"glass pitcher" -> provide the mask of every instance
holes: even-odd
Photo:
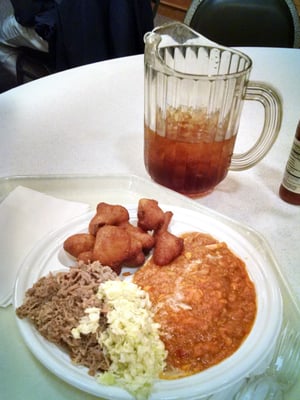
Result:
[[[264,157],[276,139],[280,129],[282,114],[280,98],[276,92],[265,83],[248,81],[252,63],[251,58],[236,50],[222,46],[212,42],[183,24],[175,22],[157,28],[145,35],[145,70],[144,155],[145,167],[154,181],[191,197],[197,197],[212,191],[214,187],[226,177],[228,170],[242,170],[252,167]],[[257,100],[264,106],[264,125],[258,140],[249,150],[242,154],[233,154],[243,104],[243,100]]]

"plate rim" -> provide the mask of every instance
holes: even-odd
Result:
[[[17,302],[18,286],[20,282],[20,275],[22,278],[22,271],[24,273],[26,264],[30,258],[34,257],[39,248],[43,246],[45,242],[50,241],[67,228],[80,223],[84,221],[88,221],[88,217],[92,216],[96,212],[90,211],[79,217],[74,218],[63,226],[56,230],[49,233],[37,243],[22,263],[18,273],[15,285],[13,297],[13,304],[14,308],[18,307]],[[235,230],[223,221],[221,221],[211,215],[207,215],[184,207],[167,205],[159,203],[160,207],[165,210],[169,209],[172,211],[180,210],[193,215],[197,214],[200,218],[204,218],[209,220],[214,219],[217,225],[225,225],[230,231]],[[105,393],[86,390],[89,388],[82,389],[82,386],[75,385],[67,379],[62,376],[58,375],[51,368],[50,370],[61,379],[76,387],[89,393],[104,396],[108,399],[111,398]],[[281,306],[280,310],[281,312],[281,320],[280,324],[281,326],[283,311],[282,301],[280,287],[277,281],[277,278],[270,266],[268,271],[272,276],[273,281],[274,281],[278,284],[276,289],[279,294]],[[22,321],[16,315],[18,327],[21,333],[21,336],[25,339],[22,330]],[[136,210],[137,206],[132,204],[126,204],[124,205],[131,213],[132,209]],[[180,379],[180,382],[190,381],[195,375]],[[116,389],[121,390],[122,396],[120,399],[124,400],[124,395],[128,393],[122,389],[118,388]],[[30,344],[25,340],[25,342],[34,355],[36,356]],[[151,395],[150,399],[159,399],[155,395],[156,392],[154,387],[154,396]],[[268,248],[266,248],[264,240],[262,242],[262,246],[268,253]],[[112,387],[101,385],[97,382],[97,388],[101,386],[112,389]],[[237,234],[245,239],[243,234],[238,229]],[[44,366],[49,369],[41,359],[37,357]],[[167,396],[169,399],[178,398],[174,393],[174,397]],[[280,326],[277,331],[276,340],[280,331]],[[199,396],[198,390],[195,395]],[[210,367],[210,371],[215,367]],[[232,385],[232,380],[228,384]],[[129,395],[128,399],[133,398]],[[176,218],[176,214],[174,214],[175,220]],[[114,396],[114,399],[119,398]],[[230,249],[231,246],[227,245]],[[252,242],[250,246],[253,246]],[[205,371],[201,373],[203,375]],[[216,394],[216,391],[212,392]],[[250,243],[249,240],[246,242]]]

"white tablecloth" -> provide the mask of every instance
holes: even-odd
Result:
[[[133,174],[149,179],[143,164],[143,56],[135,56],[85,66],[50,76],[4,93],[0,97],[0,177],[24,174],[105,174],[112,173]],[[300,254],[299,247],[300,221],[300,208],[283,202],[278,195],[278,191],[300,114],[300,51],[291,49],[242,48],[254,62],[251,79],[270,83],[281,95],[283,107],[283,121],[277,141],[264,159],[251,169],[243,172],[229,172],[228,176],[209,196],[196,200],[202,204],[253,227],[265,236],[272,248],[281,270],[300,305]],[[247,102],[244,108],[237,148],[243,149],[254,140],[261,128],[262,120],[262,106]]]

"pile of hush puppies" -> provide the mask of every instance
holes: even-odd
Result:
[[[142,265],[145,261],[146,256],[153,250],[153,261],[159,266],[167,265],[180,255],[183,250],[183,239],[174,235],[168,231],[168,227],[173,215],[171,211],[164,212],[159,206],[157,200],[143,198],[138,201],[137,218],[137,226],[130,223],[128,210],[124,207],[120,205],[113,205],[102,202],[97,205],[96,213],[90,221],[88,228],[88,233],[78,233],[71,236],[66,239],[63,246],[65,251],[78,260],[88,263],[98,261],[103,265],[109,266],[119,275],[123,266],[137,267]]]

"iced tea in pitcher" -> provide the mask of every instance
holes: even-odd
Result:
[[[184,24],[174,22],[157,28],[145,35],[145,95],[144,118],[144,158],[146,170],[156,182],[192,197],[197,197],[212,191],[216,185],[224,179],[229,169],[239,171],[252,167],[264,157],[276,139],[281,125],[282,113],[280,98],[273,88],[264,83],[248,81],[253,61],[245,54],[234,49],[221,46],[208,40]],[[244,100],[257,101],[264,106],[265,115],[263,127],[258,139],[251,148],[241,154],[233,154],[234,145],[238,130]]]
[[[191,197],[196,197],[209,193],[220,182],[225,178],[230,164],[235,140],[235,136],[226,139],[226,134],[220,132],[220,127],[217,126],[217,118],[210,117],[209,121],[201,111],[177,109],[178,110],[168,110],[166,118],[164,121],[158,115],[157,120],[162,121],[157,125],[164,124],[164,136],[145,125],[144,159],[146,168],[150,176],[157,182],[176,191]]]

